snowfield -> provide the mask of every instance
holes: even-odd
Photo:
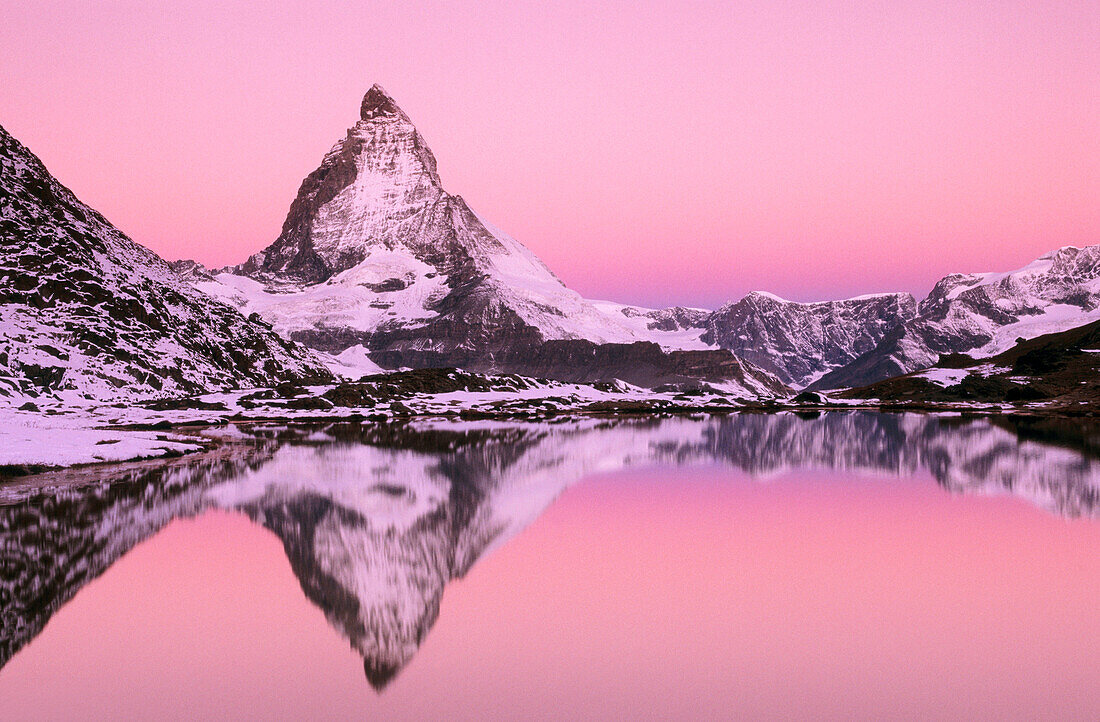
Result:
[[[409,252],[399,249],[372,249],[361,263],[319,284],[300,287],[292,285],[268,285],[247,277],[222,272],[210,281],[199,281],[194,284],[200,291],[236,306],[245,316],[257,313],[272,325],[275,331],[285,336],[297,331],[325,327],[345,327],[362,331],[371,331],[381,326],[398,322],[414,327],[437,315],[428,306],[446,295],[446,279],[433,267],[418,260]]]
[[[0,412],[0,467],[24,467],[35,469],[64,467],[82,464],[125,461],[178,455],[203,450],[210,445],[192,436],[156,431],[111,430],[93,427],[97,419],[89,416],[45,416],[38,413],[7,410]]]

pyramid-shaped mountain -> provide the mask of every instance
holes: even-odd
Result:
[[[363,98],[358,121],[304,181],[275,242],[243,263],[215,276],[196,276],[198,288],[232,302],[249,314],[255,311],[287,337],[341,358],[368,358],[383,368],[459,366],[471,371],[520,373],[569,381],[594,381],[616,378],[647,385],[703,379],[752,393],[782,391],[783,383],[725,350],[707,349],[697,338],[704,332],[695,315],[685,308],[654,311],[590,302],[567,287],[529,250],[475,213],[462,198],[444,191],[434,157],[411,120],[377,84]]]
[[[127,237],[55,179],[37,157],[0,126],[0,401],[17,402],[48,395],[72,402],[125,400],[189,394],[330,376],[312,352],[281,338],[259,319],[246,319],[237,309],[198,292],[165,261]]]

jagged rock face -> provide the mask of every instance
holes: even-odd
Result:
[[[704,329],[708,318],[712,315],[711,311],[701,309],[677,306],[663,309],[651,309],[605,302],[595,302],[602,310],[612,316],[618,314],[628,319],[635,319],[650,332],[680,332]]]
[[[239,270],[249,275],[269,275],[314,284],[361,263],[372,246],[390,247],[407,246],[419,256],[433,257],[445,263],[457,260],[446,246],[454,241],[453,214],[460,204],[444,193],[437,173],[435,158],[410,120],[377,84],[365,95],[361,107],[361,120],[325,156],[320,167],[305,179],[283,225],[282,233],[270,247],[249,259]]]
[[[622,309],[623,316],[645,318],[648,330],[674,332],[704,327],[706,320],[710,317],[711,312],[700,309],[681,307],[672,307],[664,309],[643,309],[629,306]]]
[[[706,319],[703,341],[732,351],[739,356],[774,374],[782,381],[796,387],[805,386],[830,371],[846,365],[873,348],[889,333],[916,314],[917,301],[908,293],[874,295],[845,300],[814,303],[794,303],[762,292],[753,292],[715,312]]]
[[[1068,329],[1100,318],[1100,245],[1083,248],[1065,247],[1044,256],[1023,268],[1010,273],[954,274],[944,277],[918,306],[916,316],[882,338],[879,344],[848,366],[829,373],[814,384],[814,388],[858,387],[934,365],[944,354],[963,353],[984,357],[1004,352],[1019,340]]]
[[[943,356],[938,364],[923,370],[890,378],[841,393],[850,398],[873,398],[885,401],[921,402],[938,401],[992,404],[1042,402],[1046,409],[1072,410],[1082,404],[1092,408],[1100,399],[1100,347],[1100,320],[1083,326],[1022,341],[1006,351],[991,357],[978,359],[962,354]]]
[[[678,307],[671,307],[666,309],[644,310],[639,314],[650,320],[647,325],[650,330],[669,331],[681,331],[704,327],[705,321],[710,317],[711,313],[701,309]]]
[[[477,215],[462,199],[443,190],[434,158],[409,117],[376,85],[364,97],[359,120],[304,181],[284,223],[282,233],[271,246],[213,280],[195,279],[199,289],[230,301],[248,314],[256,312],[287,337],[335,356],[360,346],[385,368],[462,365],[470,369],[510,373],[521,372],[510,360],[541,354],[540,367],[548,378],[576,377],[580,369],[548,363],[551,353],[539,351],[545,341],[575,341],[587,344],[632,344],[643,340],[665,345],[664,337],[680,339],[686,329],[698,329],[703,312],[684,309],[607,312],[568,288],[527,248]],[[744,389],[773,385],[773,379],[742,363],[730,383],[739,384],[750,377]],[[733,368],[724,357],[706,371],[709,379]],[[568,355],[556,354],[564,364]]]
[[[366,307],[379,310],[364,324],[314,308],[309,317],[310,339],[334,350],[345,341],[320,339],[325,330],[356,330],[375,348],[480,348],[504,343],[525,327],[541,338],[577,338],[579,329],[606,336],[595,341],[633,340],[627,328],[615,327],[578,295],[564,286],[539,260],[518,242],[483,222],[462,200],[443,191],[433,156],[413,124],[380,87],[374,86],[363,100],[360,120],[325,157],[320,167],[306,178],[289,212],[279,239],[235,270],[285,290],[288,283],[312,286],[327,280],[329,292],[319,294],[327,305],[344,300],[342,291],[365,289],[366,295],[348,300],[350,316]],[[280,309],[272,310],[276,325],[286,325]]]
[[[51,176],[38,158],[0,127],[0,398],[61,394],[67,398],[103,401],[195,393],[328,375],[311,353],[278,337],[267,325],[244,318],[237,310],[196,291],[164,261],[128,238]]]
[[[169,262],[170,267],[182,278],[191,282],[213,280],[213,276],[209,270],[204,265],[193,260],[178,260]]]

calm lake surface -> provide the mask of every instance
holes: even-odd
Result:
[[[748,414],[706,419],[593,420],[539,425],[434,422],[399,426],[262,426],[221,431],[230,443],[201,457],[68,472],[0,486],[0,718],[20,719],[555,718],[577,719],[936,718],[1097,719],[1100,715],[1100,442],[1098,429],[1079,422],[829,412],[818,416]]]

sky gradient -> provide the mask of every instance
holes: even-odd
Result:
[[[484,2],[476,4],[344,3],[333,9],[302,1],[223,7],[227,3],[0,2],[0,123],[38,154],[57,177],[129,235],[169,259],[192,257],[214,266],[239,261],[273,241],[302,179],[357,118],[358,102],[371,83],[382,83],[411,117],[435,152],[445,187],[535,251],[565,282],[588,296],[638,303],[715,306],[757,288],[802,301],[900,289],[922,294],[948,272],[1013,269],[1058,246],[1100,243],[1100,4],[1092,0],[1057,2],[681,2]]]

